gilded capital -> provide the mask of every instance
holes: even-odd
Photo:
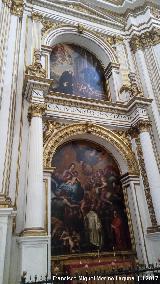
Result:
[[[138,132],[138,128],[137,127],[133,127],[133,126],[128,130],[128,134],[132,137],[130,138],[133,139],[137,138],[139,133]]]
[[[143,49],[150,46],[155,45],[159,43],[160,43],[160,30],[158,29],[153,29],[150,31],[148,31],[140,35],[133,35],[130,41],[130,45],[133,52],[135,52],[139,49]]]
[[[11,12],[14,16],[15,15],[19,17],[22,17],[23,15],[24,6],[24,2],[21,0],[13,0],[12,3],[11,8]]]
[[[137,127],[140,133],[145,132],[149,132],[151,125],[152,124],[148,121],[144,121],[142,120],[137,123]]]
[[[37,22],[41,22],[43,18],[43,16],[41,14],[34,12],[32,14],[32,20]]]
[[[46,70],[42,67],[41,60],[41,51],[37,49],[35,49],[34,52],[34,57],[33,64],[28,66],[26,69],[26,74],[31,75],[37,77],[46,78]]]
[[[28,117],[29,121],[30,121],[32,117],[42,117],[43,113],[44,113],[46,108],[46,104],[40,103],[34,103],[30,105],[28,112]]]

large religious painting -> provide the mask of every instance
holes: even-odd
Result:
[[[62,93],[83,97],[95,99],[105,99],[105,86],[104,72],[99,62],[95,56],[85,49],[79,46],[71,44],[59,44],[53,47],[50,59],[50,76],[53,81],[51,88],[52,91]]]
[[[122,251],[131,249],[131,245],[122,189],[120,181],[120,177],[119,170],[115,161],[111,155],[106,150],[91,142],[86,140],[82,141],[75,141],[69,142],[60,147],[52,159],[52,164],[55,168],[55,172],[52,176],[51,191],[51,244],[52,256],[97,251],[111,251],[115,250]]]

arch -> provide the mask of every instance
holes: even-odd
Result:
[[[106,146],[106,149],[110,149],[109,150],[117,161],[121,170],[121,173],[124,174],[128,171],[130,174],[139,175],[137,162],[134,154],[127,139],[123,137],[119,134],[108,129],[102,126],[97,125],[88,123],[75,123],[67,125],[61,127],[51,133],[44,146],[44,167],[46,168],[51,167],[52,158],[58,147],[68,140],[74,139],[80,137],[82,140],[82,136],[88,134],[91,141],[92,137],[99,137],[103,142],[103,146]],[[122,159],[125,166],[122,170]]]
[[[109,63],[113,63],[118,65],[119,66],[118,58],[114,50],[110,44],[97,37],[95,34],[87,31],[83,31],[83,33],[78,33],[77,28],[71,27],[58,27],[58,28],[50,30],[49,33],[45,34],[43,45],[52,46],[61,43],[72,43],[80,46],[86,49],[96,56],[99,61],[101,62],[102,66],[103,66],[105,70]]]

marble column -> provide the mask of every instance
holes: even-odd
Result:
[[[44,200],[43,177],[43,140],[42,119],[42,115],[46,105],[42,104],[35,103],[30,106],[29,110],[30,122],[30,141],[29,160],[28,179],[27,196],[26,215],[24,235],[26,233],[38,231],[44,231]]]
[[[154,208],[157,221],[158,225],[160,225],[160,205],[159,207],[160,201],[160,175],[156,161],[150,136],[149,131],[149,123],[147,122],[141,121],[138,123],[138,127],[140,134],[140,140],[142,148],[144,161],[150,189],[151,194]]]
[[[45,277],[44,276],[49,273],[49,267],[50,263],[49,256],[49,239],[47,227],[45,222],[46,212],[46,201],[45,190],[43,180],[43,138],[42,119],[42,115],[45,109],[44,103],[33,102],[29,109],[30,130],[29,151],[29,158],[28,179],[26,204],[25,227],[24,231],[22,233],[21,237],[17,238],[17,242],[19,247],[20,263],[21,263],[20,268],[18,273],[20,279],[20,275],[22,275],[23,271],[27,271],[27,276],[26,280],[29,281],[30,276],[33,278],[36,274],[38,278],[36,279],[40,280],[41,276]]]

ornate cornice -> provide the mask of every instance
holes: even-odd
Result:
[[[12,14],[18,16],[18,17],[22,17],[23,16],[24,4],[23,0],[12,0],[11,11]]]
[[[34,57],[33,64],[28,66],[26,69],[26,74],[38,77],[45,78],[46,78],[46,70],[42,67],[41,60],[41,54],[40,50],[36,49],[34,51]]]
[[[42,117],[42,116],[44,113],[46,109],[46,104],[40,103],[34,103],[30,105],[28,111],[28,117],[29,121],[30,121],[32,117]]]
[[[145,49],[147,47],[158,44],[160,43],[160,29],[155,30],[154,28],[153,30],[149,31],[146,32],[140,35],[133,35],[130,41],[130,45],[133,52],[135,52],[139,49]]]

